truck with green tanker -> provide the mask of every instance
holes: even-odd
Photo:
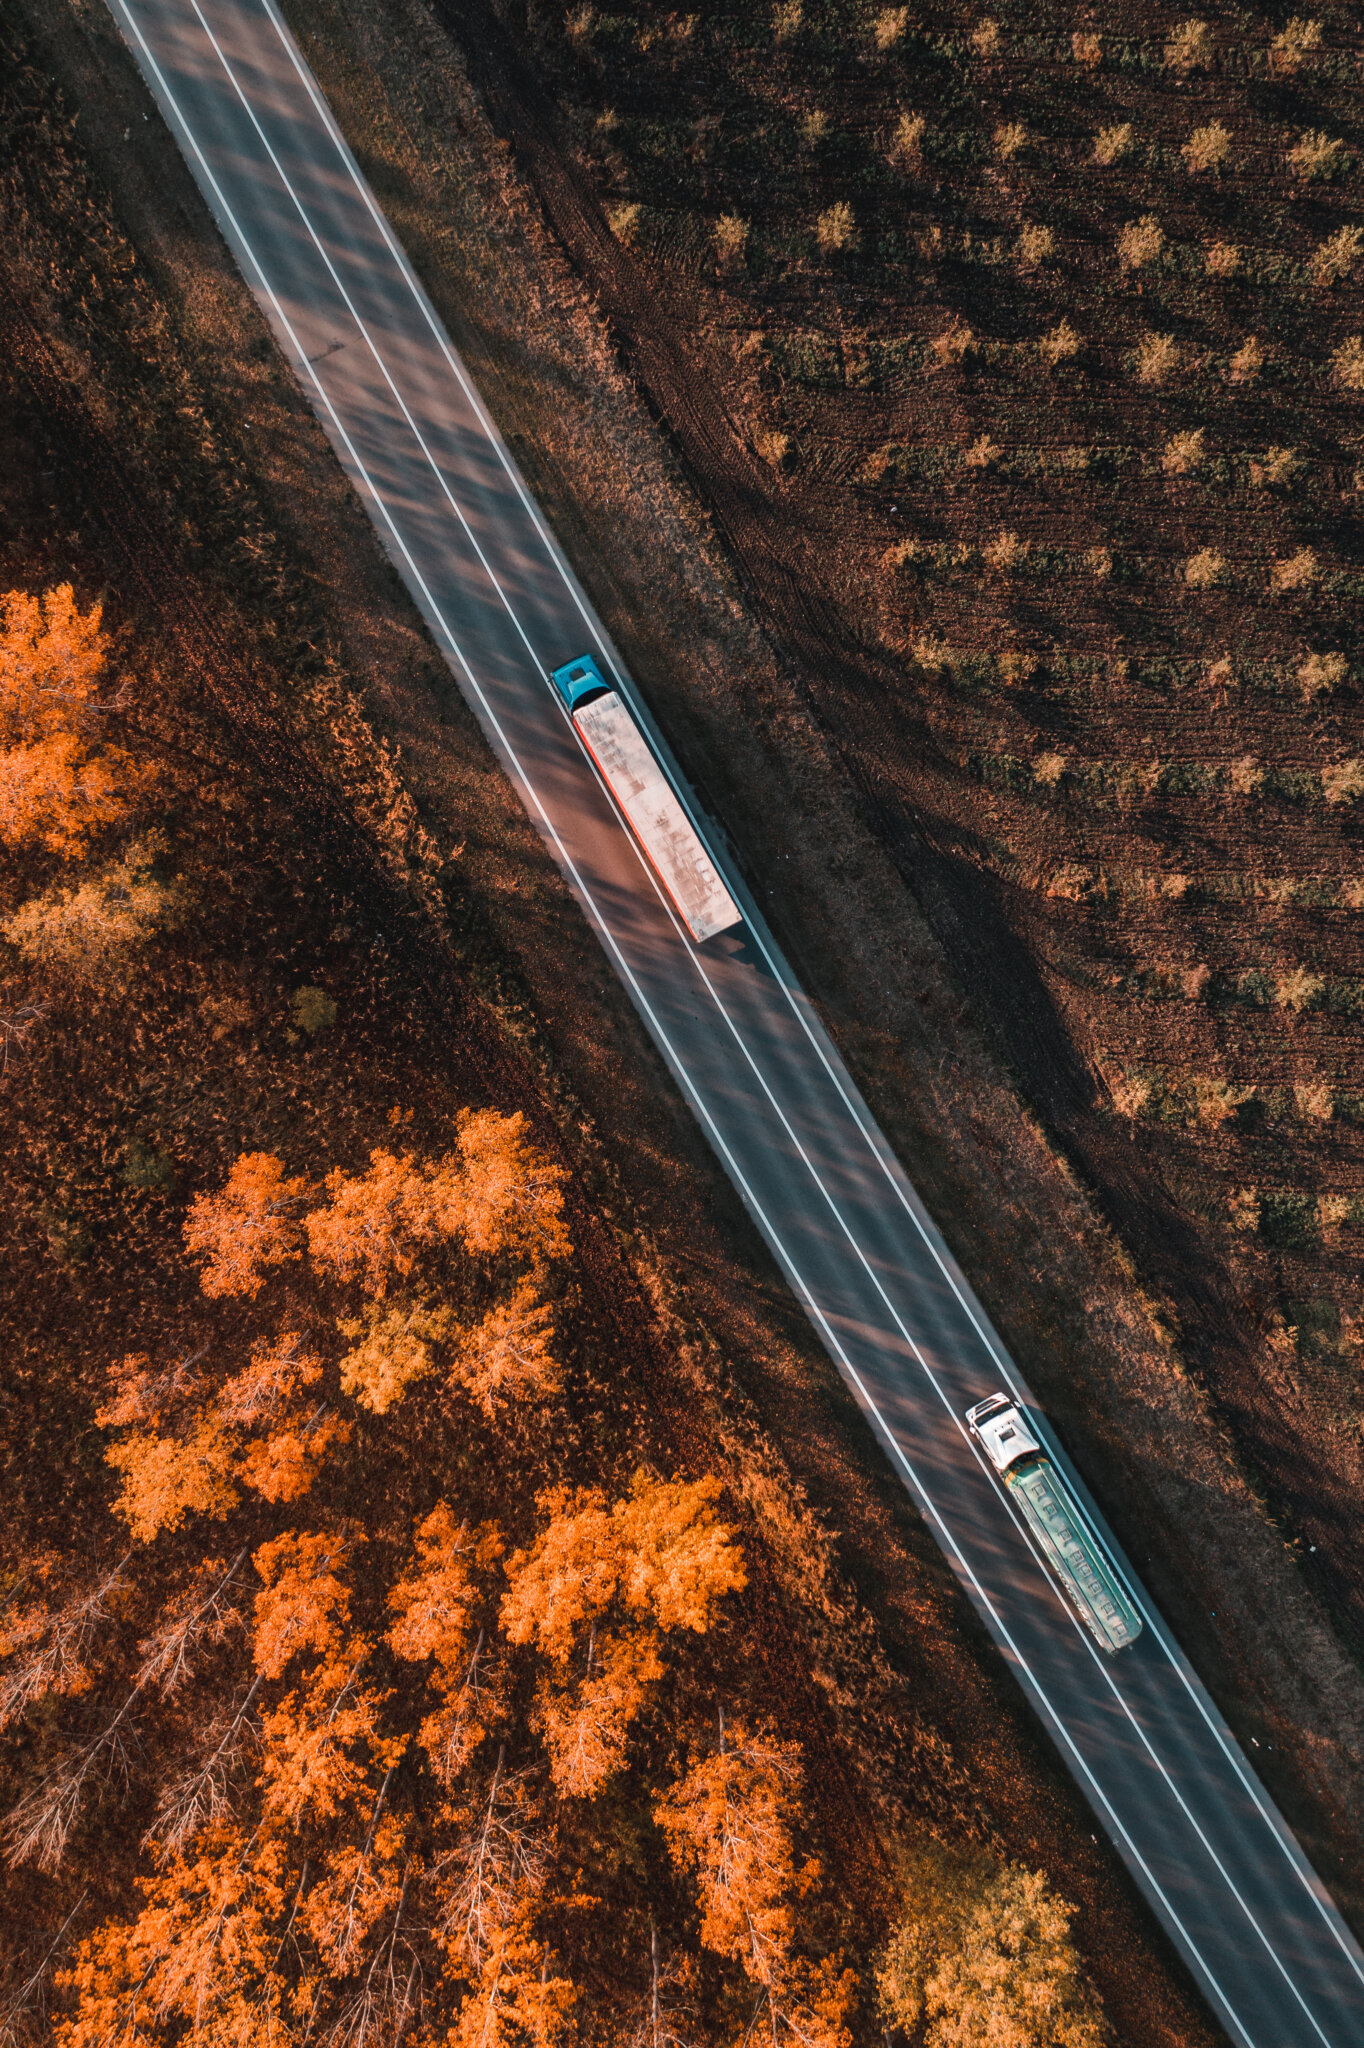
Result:
[[[998,1392],[966,1411],[966,1422],[1014,1503],[1033,1543],[1101,1649],[1111,1655],[1134,1642],[1143,1624],[1116,1570],[1102,1548],[1074,1494],[1033,1433],[1015,1401]]]

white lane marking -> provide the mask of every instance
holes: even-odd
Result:
[[[878,1410],[876,1409],[875,1404],[871,1401],[870,1396],[866,1393],[865,1387],[863,1387],[860,1378],[828,1327],[827,1320],[824,1318],[822,1312],[818,1312],[806,1287],[778,1234],[771,1226],[715,1126],[690,1080],[682,1063],[622,955],[589,891],[553,826],[424,579],[420,574],[420,571],[417,570],[416,565],[381,496],[379,495],[362,461],[361,460],[312,364],[308,359],[273,289],[270,285],[261,265],[206,161],[178,103],[175,101],[174,95],[171,92],[159,65],[157,64],[126,5],[126,0],[119,0],[121,10],[128,20],[135,36],[151,67],[159,80],[167,101],[171,104],[201,166],[203,167],[206,176],[235,232],[242,246],[245,249],[282,326],[290,338],[295,354],[309,375],[359,474],[411,571],[413,577],[420,589],[433,617],[440,625],[471,686],[474,689],[495,729],[504,748],[514,765],[519,779],[533,798],[535,807],[544,821],[548,835],[552,838],[553,843],[557,846],[565,866],[571,874],[583,898],[590,904],[596,922],[610,942],[608,950],[618,959],[624,977],[634,989],[645,1013],[649,1016],[652,1025],[660,1040],[667,1050],[671,1062],[675,1071],[678,1072],[680,1078],[683,1078],[689,1092],[697,1103],[699,1112],[702,1114],[703,1120],[711,1128],[718,1149],[722,1151],[740,1183],[745,1188],[746,1199],[752,1202],[756,1213],[762,1217],[765,1233],[769,1236],[769,1239],[778,1248],[788,1268],[799,1281],[799,1290],[810,1304],[833,1347],[842,1359],[900,1461],[910,1475],[916,1491],[918,1491],[931,1510],[932,1516],[948,1539],[953,1552],[957,1555],[966,1573],[976,1587],[982,1601],[997,1622],[1003,1636],[1007,1640],[1020,1665],[1026,1672],[1036,1694],[1047,1703],[1048,1717],[1055,1721],[1056,1726],[1061,1727],[1050,1705],[1050,1702],[1046,1700],[1045,1693],[996,1613],[972,1569],[968,1565],[954,1539],[950,1537],[950,1532],[947,1531],[946,1526],[931,1502],[900,1450],[897,1442],[885,1423]],[[261,140],[262,144],[265,147],[280,178],[324,261],[343,299],[402,411],[417,444],[421,447],[424,458],[436,474],[446,497],[471,543],[485,572],[495,588],[534,664],[538,667],[542,676],[546,675],[517,617],[499,582],[479,547],[459,507],[432,457],[423,438],[417,428],[413,419],[395,384],[393,383],[392,377],[390,375],[364,325],[351,302],[336,274],[334,267],[331,264],[294,190],[261,129],[224,54],[206,23],[196,0],[191,0],[202,28]],[[918,1348],[883,1290],[860,1247],[807,1156],[755,1062],[753,1058],[707,975],[702,970],[702,975],[712,999],[740,1048],[789,1135],[803,1161],[862,1264],[870,1277],[905,1340],[913,1351],[949,1416],[952,1418],[953,1422],[960,1430],[959,1422],[950,1404]],[[1236,1888],[1231,1883],[1205,1838],[1197,1826],[1179,1794],[1174,1795],[1257,1933],[1283,1974],[1298,2001],[1308,2011],[1300,1995],[1293,1984],[1243,1899],[1241,1899],[1239,1892],[1236,1891]],[[985,1341],[974,1316],[970,1313],[969,1305],[961,1299],[960,1290],[955,1285],[955,1281],[952,1278],[952,1275],[942,1266],[942,1260],[937,1258],[936,1248],[932,1246],[931,1241],[924,1237],[940,1268],[943,1270],[961,1305],[970,1319],[974,1327],[977,1328],[978,1334],[982,1335],[982,1341]],[[1181,1923],[1178,1921],[1178,1916],[1173,1913],[1173,1909],[1169,1909],[1163,1893],[1158,1886],[1155,1886],[1155,1879],[1147,1872],[1163,1903],[1167,1905],[1167,1909],[1171,1912],[1171,1918],[1188,1941],[1187,1932],[1182,1927]],[[821,1048],[815,1046],[826,1069],[836,1081],[841,1096],[842,1095],[846,1106],[851,1110],[851,1107]],[[1141,1737],[1161,1773],[1176,1791],[1163,1765],[1150,1749],[1150,1745],[1143,1735]],[[1113,1685],[1111,1674],[1104,1673],[1115,1696],[1119,1699],[1119,1703],[1122,1705],[1130,1720],[1133,1717],[1121,1696]],[[790,1001],[790,991],[787,989],[783,978],[775,970],[775,963],[769,958],[769,966],[773,969],[774,979],[778,980],[787,996],[788,1001]],[[1214,1984],[1221,2002],[1226,2002],[1205,1962],[1198,1956],[1203,1968],[1208,1976],[1210,1983]],[[593,630],[599,646],[602,647],[602,651],[605,653],[610,662],[614,673],[618,673],[608,650]],[[1112,1814],[1111,1807],[1106,1797],[1099,1788],[1095,1786],[1103,1805]],[[1074,1751],[1084,1770],[1085,1776],[1090,1780],[1091,1783],[1094,1782],[1088,1767],[1083,1765],[1083,1760],[1078,1757],[1078,1751]],[[1130,1839],[1115,1814],[1112,1816],[1124,1839]],[[697,956],[683,942],[685,949],[698,967],[701,965]],[[1145,1871],[1147,1865],[1132,1845],[1134,1855]],[[1075,1749],[1073,1742],[1067,1733],[1065,1738],[1067,1747]],[[1314,2028],[1320,2034],[1320,2030],[1311,2016],[1310,2012],[1307,2015]],[[1199,1952],[1190,1940],[1189,1945],[1191,1950],[1196,1956]],[[917,1216],[914,1219],[921,1235],[924,1235]],[[811,1034],[809,1033],[808,1025],[805,1024],[805,1020],[801,1019],[802,1025],[804,1026],[808,1038]],[[572,593],[582,611],[581,600],[577,598],[576,590]],[[861,1128],[861,1119],[853,1113],[858,1125]],[[987,1349],[991,1350],[991,1355],[994,1356],[993,1348],[987,1345]],[[761,935],[755,933],[759,937],[759,943],[762,944]],[[881,1161],[883,1171],[885,1171],[884,1161]],[[1243,2031],[1238,2020],[1238,2030]],[[868,1135],[863,1129],[864,1140]],[[679,940],[681,940],[680,930],[678,931]],[[295,58],[295,68],[297,68],[297,59]],[[523,489],[520,494],[525,498]],[[272,12],[267,5],[267,12]],[[502,451],[498,448],[499,455],[502,454]],[[539,522],[536,521],[537,528],[539,527]],[[767,949],[763,947],[766,956]],[[551,550],[551,555],[553,557],[554,551]],[[571,582],[569,585],[570,590],[572,590]],[[1321,2035],[1324,2042],[1326,2037]],[[676,929],[676,920],[673,920]],[[1137,1732],[1141,1735],[1139,1727]]]
[[[516,492],[542,545],[627,701],[635,698],[630,680],[623,675],[557,543],[541,517],[461,361],[451,345],[422,285],[366,183],[327,103],[272,0],[260,1],[293,67],[473,413]],[[804,992],[792,987],[760,926],[750,917],[745,920],[778,986],[875,1160],[992,1361],[1016,1397],[1036,1406],[1005,1352],[997,1348],[905,1190],[893,1159],[888,1161],[877,1131],[868,1129],[859,1105],[851,1096],[808,1017]],[[1202,1719],[1359,1980],[1364,1985],[1364,1962],[1300,1847],[1277,1811],[1268,1805],[1247,1760],[1210,1709],[1200,1684],[1192,1683],[1185,1663],[1143,1591],[1133,1586],[1134,1597],[1163,1652]],[[712,860],[717,858],[683,788],[677,792]]]
[[[457,354],[453,351],[424,290],[363,177],[328,105],[272,0],[261,0],[261,5],[347,173],[380,234],[466,400],[518,496],[553,565],[628,702],[634,694],[581,595],[558,546],[542,522],[537,508],[527,491]],[[1029,1399],[1016,1378],[1007,1354],[1000,1353],[938,1248],[884,1152],[875,1135],[867,1130],[859,1105],[849,1095],[838,1069],[829,1059],[817,1033],[811,1028],[802,992],[793,989],[769,947],[764,934],[751,918],[745,920],[775,980],[806,1037],[881,1171],[944,1279],[983,1347],[1018,1399]],[[1134,1596],[1160,1647],[1252,1802],[1356,1974],[1364,1983],[1364,1970],[1339,1926],[1326,1900],[1322,1898],[1318,1884],[1298,1845],[1286,1834],[1278,1815],[1267,1809],[1259,1789],[1244,1759],[1229,1745],[1190,1679],[1162,1624],[1155,1622],[1148,1601],[1133,1587]],[[503,605],[542,676],[548,676],[544,663],[534,652],[511,603],[473,535],[439,467],[426,444],[361,318],[356,312],[318,236],[249,105],[247,111],[326,266],[401,409],[441,489],[455,511]],[[707,837],[692,809],[684,790],[679,795],[703,844]],[[734,1027],[712,987],[710,993],[733,1032]],[[240,86],[233,76],[234,88],[247,106]],[[1113,1684],[1112,1676],[1105,1671],[1106,1682]],[[198,14],[198,0],[192,0]]]

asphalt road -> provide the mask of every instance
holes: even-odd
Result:
[[[643,705],[485,413],[478,395],[341,140],[321,94],[271,0],[109,0],[116,19],[240,267],[478,718],[755,1221],[1073,1774],[1233,2040],[1255,2048],[1364,2047],[1364,1956],[1111,1538],[1147,1626],[1136,1645],[1110,1660],[1093,1646],[1043,1568],[960,1422],[964,1408],[1002,1385],[1036,1406],[814,1017],[710,825],[701,818]],[[699,949],[689,939],[629,839],[546,679],[548,669],[592,647],[649,729],[747,921]]]

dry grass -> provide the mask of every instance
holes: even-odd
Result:
[[[903,39],[909,19],[909,11],[906,6],[882,8],[873,22],[872,37],[876,49],[883,54],[887,53]]]
[[[1097,32],[1077,30],[1072,33],[1071,42],[1072,57],[1076,63],[1089,70],[1097,69],[1101,63],[1103,52],[1101,38]]]
[[[985,17],[978,24],[971,34],[969,40],[970,47],[978,57],[989,59],[999,55],[1002,47],[1002,36],[999,22],[991,17]]]
[[[995,152],[1001,161],[1008,162],[1015,158],[1028,146],[1029,136],[1025,124],[1016,121],[1001,124],[994,130],[993,141]]]
[[[1219,239],[1207,247],[1205,254],[1205,267],[1208,275],[1221,279],[1228,279],[1235,276],[1241,268],[1242,252],[1239,246]]]
[[[983,434],[963,452],[962,460],[965,466],[971,469],[985,470],[991,467],[998,459],[1002,449],[987,434]]]

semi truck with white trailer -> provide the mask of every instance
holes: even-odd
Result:
[[[700,943],[742,921],[742,914],[733,901],[652,750],[621,695],[607,683],[593,655],[583,655],[551,671],[551,678],[579,735],[635,839],[693,938]]]
[[[1143,1623],[1066,1481],[1046,1454],[1017,1405],[1005,1394],[998,1392],[966,1411],[966,1422],[1016,1505],[1035,1545],[1100,1647],[1111,1655],[1133,1642],[1140,1633]]]

